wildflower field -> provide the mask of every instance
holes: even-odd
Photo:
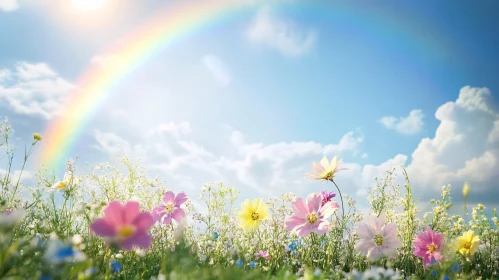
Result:
[[[313,164],[308,178],[323,184],[324,191],[297,198],[291,193],[282,194],[280,198],[243,200],[243,204],[235,204],[240,191],[220,183],[210,183],[201,187],[197,197],[190,197],[183,192],[173,193],[161,180],[148,178],[144,167],[124,156],[120,158],[123,166],[97,165],[86,170],[76,170],[76,163],[68,159],[64,178],[58,178],[45,170],[39,170],[36,186],[23,186],[22,173],[12,174],[14,158],[22,157],[22,170],[44,135],[34,134],[32,143],[27,145],[23,154],[18,142],[12,146],[13,128],[3,121],[0,128],[0,147],[6,170],[1,176],[0,219],[0,279],[499,279],[499,224],[495,209],[492,217],[487,217],[481,204],[469,208],[469,214],[462,216],[450,216],[447,211],[451,207],[450,186],[442,187],[442,197],[429,201],[433,211],[419,215],[408,174],[401,168],[387,171],[386,178],[376,180],[376,186],[369,191],[370,213],[360,213],[348,192],[348,186],[336,185],[334,179],[341,170],[341,160],[324,158]],[[193,199],[205,203],[207,211],[197,211],[193,205]],[[394,176],[405,176],[406,183],[400,186],[395,183]],[[462,199],[467,197],[470,186],[464,185]]]

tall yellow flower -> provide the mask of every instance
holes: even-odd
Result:
[[[477,251],[480,243],[480,239],[478,235],[475,235],[474,230],[470,230],[466,232],[461,236],[455,239],[454,244],[454,246],[456,250],[457,251],[463,255],[467,256],[472,255]]]
[[[264,203],[262,199],[254,199],[252,202],[248,199],[241,204],[241,211],[238,212],[237,218],[242,228],[251,231],[257,229],[260,225],[262,220],[269,218],[268,206]]]
[[[314,173],[307,173],[307,177],[310,179],[317,180],[331,180],[340,169],[339,168],[339,167],[342,162],[342,160],[338,161],[336,156],[329,162],[325,155],[319,163],[316,162],[312,163],[312,166]]]
[[[33,133],[33,137],[35,141],[41,141],[43,138],[39,135],[41,134],[35,133]]]
[[[469,191],[469,184],[467,183],[465,183],[462,191],[463,192],[463,196],[465,200],[466,199],[468,195]]]

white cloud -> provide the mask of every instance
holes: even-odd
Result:
[[[250,41],[256,44],[264,45],[268,47],[273,48],[288,56],[298,56],[309,52],[314,46],[317,40],[318,32],[312,29],[305,30],[293,21],[280,18],[274,15],[268,6],[261,7],[247,31],[247,36]]]
[[[185,121],[179,122],[179,123],[171,121],[167,123],[162,123],[158,125],[153,129],[149,130],[147,134],[148,137],[151,137],[159,135],[164,134],[164,133],[173,135],[176,138],[180,138],[181,135],[189,134],[192,130],[189,122]]]
[[[9,12],[11,12],[16,10],[20,7],[19,6],[18,0],[0,0],[0,11]]]
[[[422,139],[418,146],[412,154],[412,161],[408,168],[409,174],[418,185],[427,189],[437,189],[446,184],[462,185],[466,181],[475,185],[475,189],[486,189],[493,190],[497,180],[499,167],[498,161],[499,155],[499,143],[495,141],[496,125],[499,121],[499,114],[491,110],[489,104],[490,91],[486,88],[473,88],[466,86],[460,90],[458,99],[454,102],[448,102],[437,109],[435,116],[440,122],[433,139],[427,138]]]
[[[204,56],[203,55],[202,61],[205,66],[213,77],[218,83],[220,86],[225,87],[229,85],[231,81],[231,79],[228,71],[227,68],[218,56],[217,56],[209,54]]]
[[[0,100],[5,100],[9,107],[14,111],[21,114],[32,115],[39,115],[49,119],[57,113],[65,99],[66,95],[76,88],[74,85],[68,82],[59,76],[45,63],[41,63],[33,64],[25,62],[19,62],[13,70],[5,69],[0,69],[0,73],[3,73],[3,82],[0,78]]]
[[[423,120],[424,116],[421,110],[412,110],[407,117],[403,117],[397,118],[393,116],[386,116],[380,119],[380,122],[388,129],[394,130],[402,134],[411,135],[416,134],[420,132],[423,126]]]

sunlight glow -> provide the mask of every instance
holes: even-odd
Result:
[[[87,12],[99,10],[103,9],[109,1],[107,0],[71,0],[72,6],[76,9],[83,12]]]

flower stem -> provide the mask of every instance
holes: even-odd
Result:
[[[344,205],[342,195],[340,190],[336,183],[335,183],[333,179],[330,179],[330,181],[334,184],[338,191],[340,196],[341,201],[342,213],[342,219],[343,221],[345,217],[344,214]]]

